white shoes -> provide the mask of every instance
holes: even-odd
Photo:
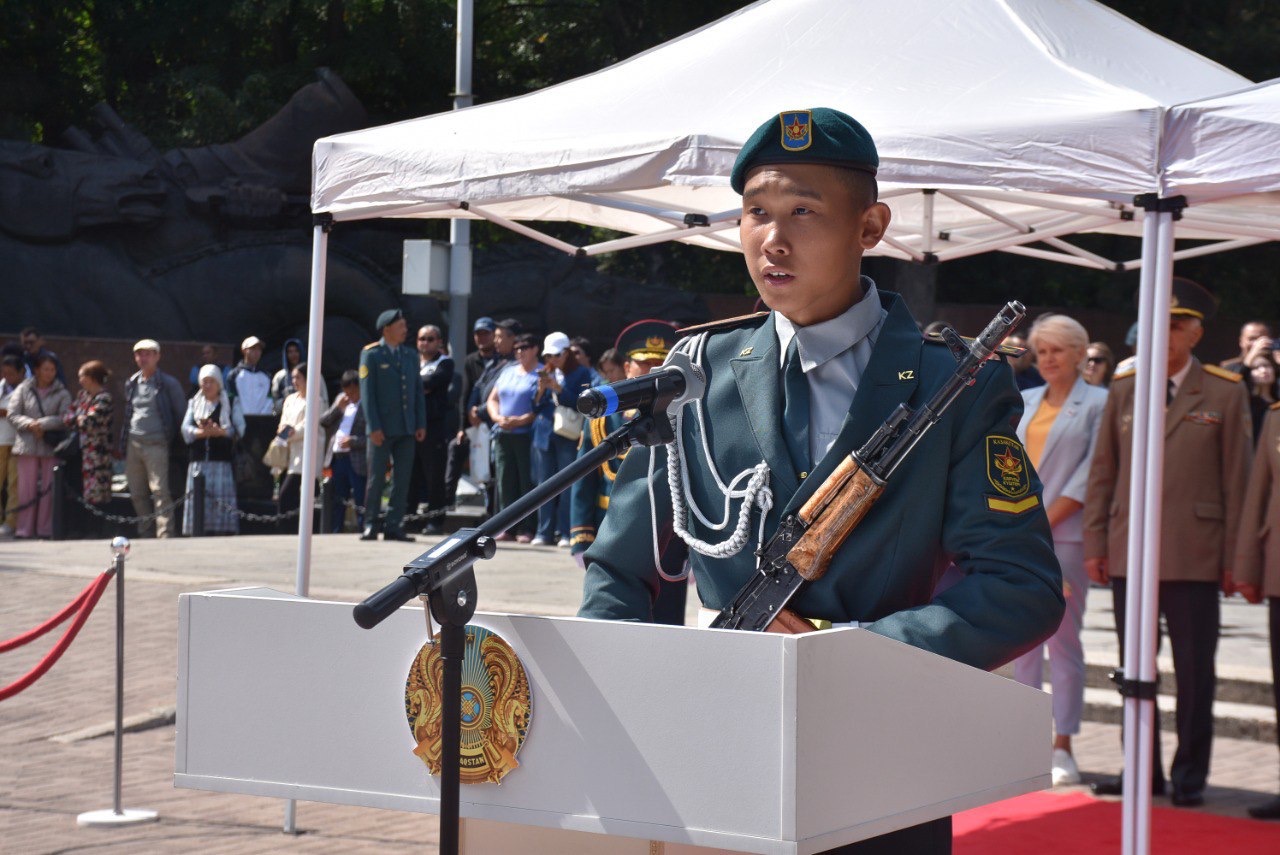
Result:
[[[1081,783],[1081,777],[1076,763],[1071,753],[1061,749],[1054,749],[1052,757],[1052,768],[1051,773],[1053,786],[1073,785]]]
[[[0,540],[9,540],[15,538],[15,533],[14,529],[6,524],[0,524]]]
[[[562,538],[558,541],[557,546],[562,547],[570,547],[570,542],[568,538]]]

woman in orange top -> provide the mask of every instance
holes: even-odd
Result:
[[[1071,735],[1078,734],[1082,715],[1085,666],[1080,634],[1089,584],[1084,568],[1082,512],[1091,460],[1108,390],[1088,384],[1082,375],[1089,341],[1085,327],[1065,315],[1051,314],[1040,317],[1031,328],[1029,342],[1046,385],[1022,391],[1025,411],[1017,431],[1042,482],[1044,502],[1061,568],[1067,608],[1061,624],[1051,639],[1015,660],[1015,679],[1027,685],[1040,688],[1046,647],[1049,655],[1055,729],[1052,774],[1054,785],[1079,783],[1080,775],[1071,751]]]

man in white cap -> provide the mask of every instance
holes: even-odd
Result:
[[[173,510],[167,507],[172,501],[168,480],[170,444],[176,435],[185,413],[186,400],[180,383],[170,375],[159,371],[160,345],[154,339],[142,339],[133,346],[134,356],[139,371],[130,377],[125,386],[125,408],[118,450],[125,459],[128,488],[135,512],[141,518],[165,508],[156,518],[139,523],[139,536],[176,537],[178,532]]]
[[[226,390],[230,400],[239,400],[244,415],[273,415],[273,406],[270,396],[271,376],[259,367],[264,345],[261,339],[252,335],[242,341],[241,350],[244,358],[227,375]]]

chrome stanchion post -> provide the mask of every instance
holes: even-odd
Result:
[[[77,825],[116,825],[155,821],[159,818],[156,811],[141,809],[122,809],[122,758],[124,675],[124,576],[125,558],[130,549],[130,541],[124,537],[115,537],[111,543],[114,559],[116,590],[116,686],[114,752],[113,809],[85,812],[77,816]]]

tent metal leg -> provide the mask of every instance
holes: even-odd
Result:
[[[1130,501],[1124,652],[1125,678],[1151,684],[1156,676],[1155,658],[1162,509],[1166,381],[1174,224],[1170,212],[1147,210],[1144,221],[1137,366],[1132,439]],[[1157,735],[1154,699],[1124,698],[1124,801],[1122,838],[1124,855],[1144,855],[1149,852],[1152,767],[1152,741]]]

